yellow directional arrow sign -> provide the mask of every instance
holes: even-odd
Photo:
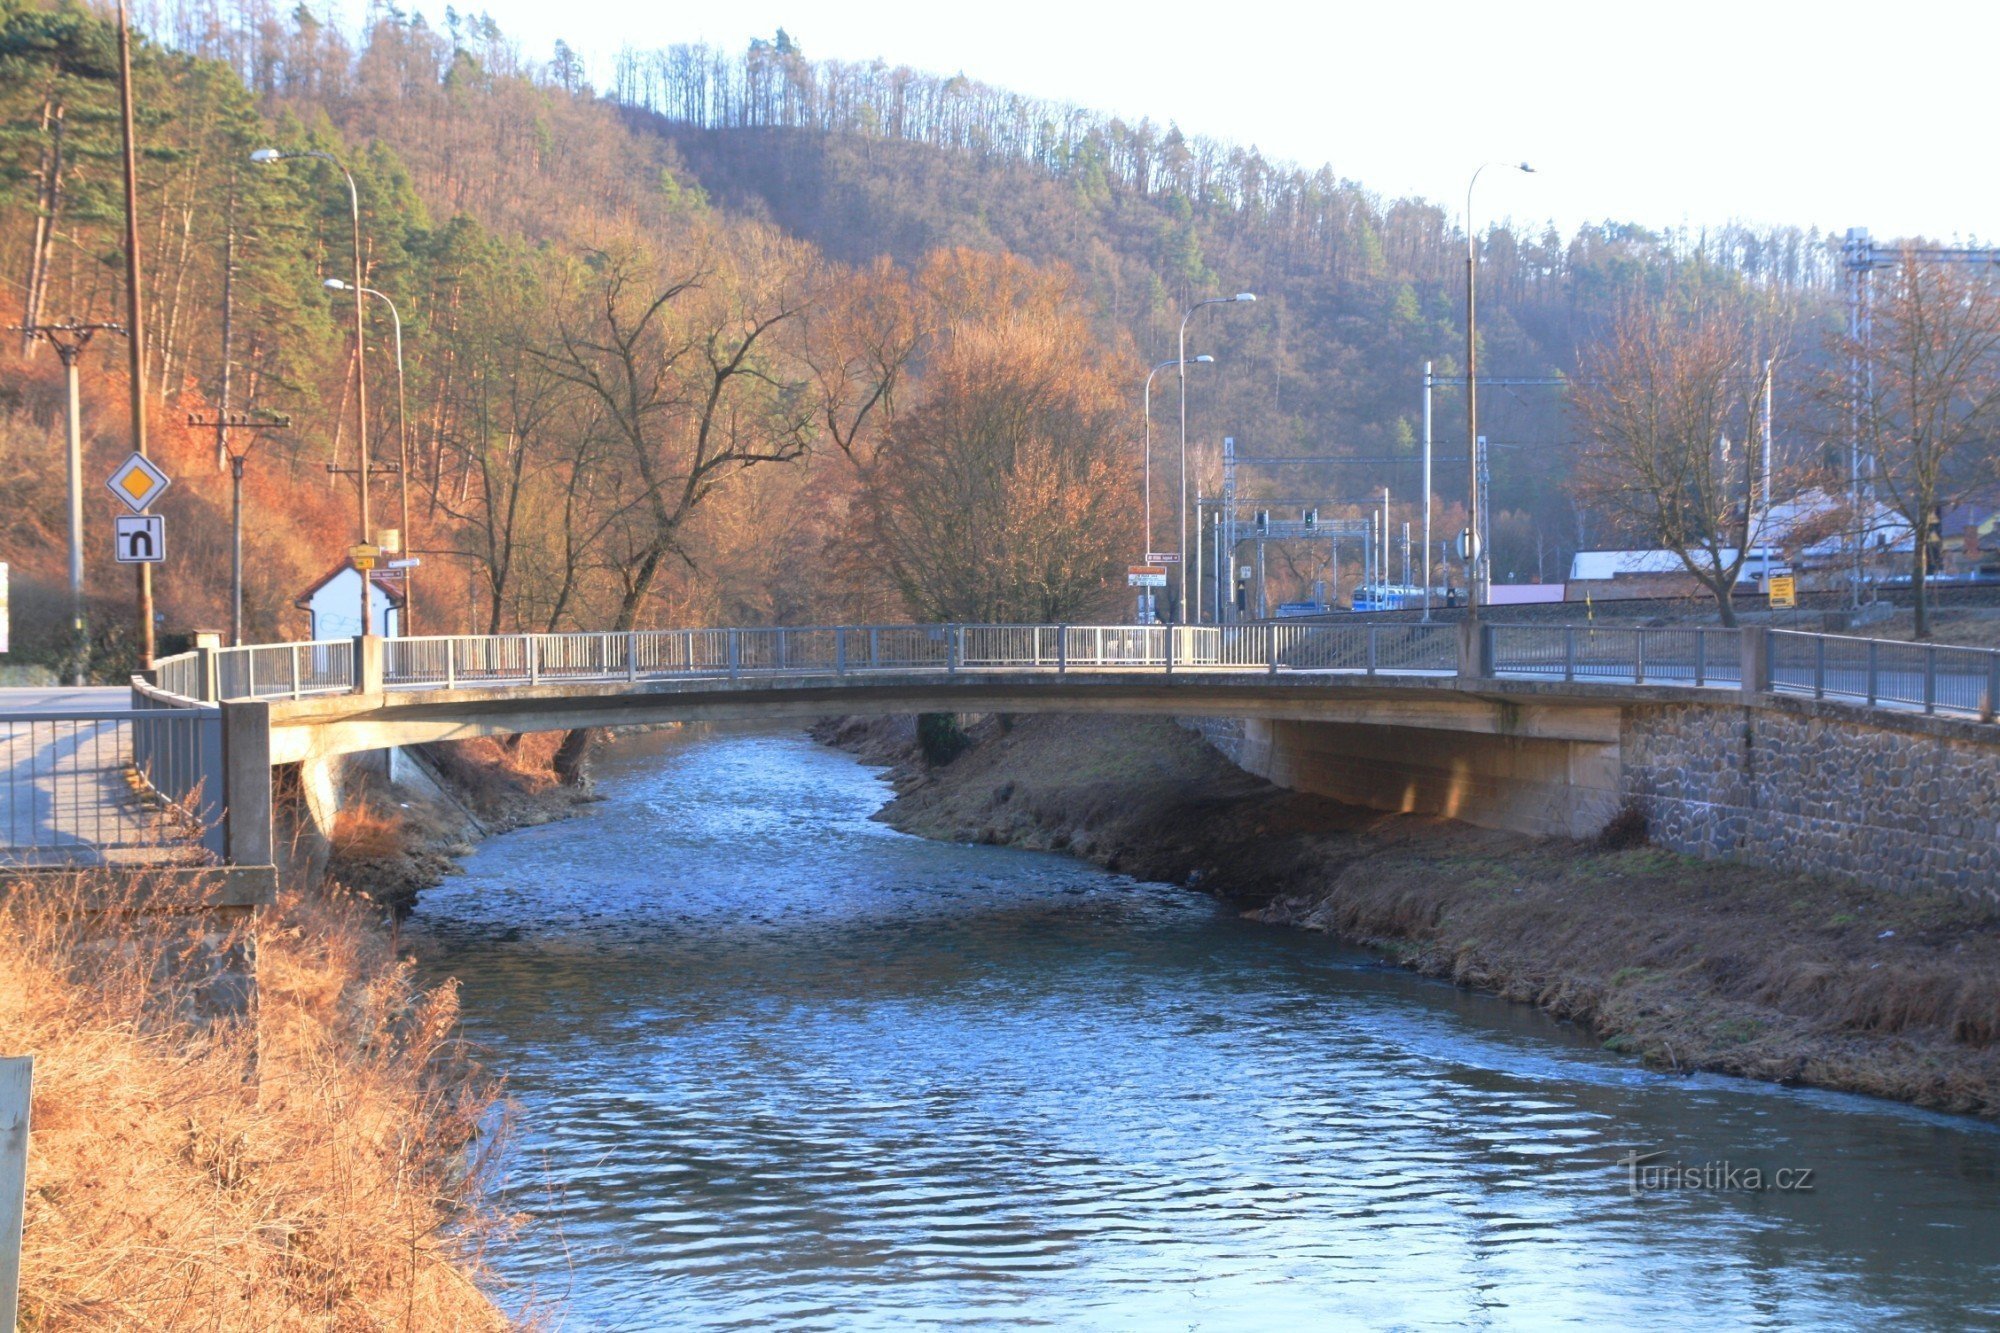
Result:
[[[109,489],[135,513],[143,513],[171,484],[170,478],[149,460],[134,452],[116,468],[107,483]]]

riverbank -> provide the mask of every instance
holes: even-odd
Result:
[[[1634,829],[1594,844],[1526,838],[1427,817],[1388,815],[1277,788],[1234,767],[1197,736],[1168,720],[1077,717],[984,718],[968,729],[969,748],[942,767],[923,761],[911,720],[833,721],[813,729],[815,737],[892,768],[897,797],[877,816],[898,829],[927,837],[1068,852],[1137,878],[1192,884],[1233,903],[1257,921],[1329,932],[1414,970],[1539,1006],[1658,1068],[1713,1071],[1873,1094],[1960,1113],[2000,1115],[2000,917],[1936,894],[1893,894],[1830,879],[1691,860],[1645,845]]]
[[[353,772],[330,839],[292,838],[276,904],[221,927],[209,913],[174,913],[156,896],[144,912],[77,911],[77,897],[118,891],[95,881],[26,880],[0,889],[0,1051],[36,1056],[33,1149],[23,1252],[22,1327],[180,1328],[368,1327],[502,1329],[513,1325],[488,1299],[485,1248],[514,1225],[485,1193],[485,1163],[503,1139],[502,1089],[459,1037],[456,983],[420,986],[395,924],[485,836],[565,817],[590,791],[560,784],[551,764],[558,737],[524,737],[518,744],[480,740],[426,748],[423,781],[393,788],[379,772]],[[198,1000],[220,956],[254,955],[258,989],[254,1024],[216,1019]],[[302,792],[279,790],[280,827],[303,829]]]
[[[19,879],[0,891],[0,1050],[36,1057],[32,1136],[23,1243],[22,1329],[508,1328],[480,1288],[487,1277],[482,1250],[510,1225],[482,1193],[499,1089],[458,1042],[456,987],[420,988],[376,907],[336,887],[286,888],[255,922],[171,911],[173,888],[155,885],[142,910],[106,910],[119,887],[85,879]],[[213,1017],[198,1002],[218,957],[254,950],[260,986],[254,1024]]]
[[[419,747],[415,761],[424,765],[424,782],[393,788],[381,771],[356,772],[332,833],[324,871],[329,877],[385,906],[398,920],[409,913],[420,894],[458,871],[458,862],[484,837],[567,818],[578,805],[594,800],[589,783],[564,784],[555,771],[554,758],[564,733],[540,733],[503,740],[485,738]]]

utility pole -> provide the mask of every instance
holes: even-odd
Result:
[[[244,638],[243,601],[243,483],[248,452],[252,445],[239,452],[228,449],[228,430],[232,428],[252,432],[268,429],[282,429],[291,426],[290,416],[279,414],[262,416],[246,413],[231,413],[224,411],[209,418],[190,413],[186,423],[192,427],[213,426],[216,430],[219,450],[227,457],[231,472],[232,517],[231,614],[231,647],[242,646]]]
[[[1428,622],[1431,618],[1433,581],[1431,563],[1433,491],[1432,466],[1432,411],[1433,367],[1429,360],[1424,363],[1423,386],[1422,488],[1424,497],[1423,528],[1423,574],[1425,580],[1423,598],[1423,621]]]
[[[131,428],[134,451],[142,457],[147,455],[144,372],[144,338],[142,274],[137,207],[136,151],[131,70],[129,22],[125,0],[117,0],[125,212],[125,249],[128,313],[126,328],[130,370]],[[150,562],[136,564],[138,613],[140,621],[140,669],[151,670],[155,653],[156,634]]]
[[[89,649],[84,583],[82,476],[80,428],[80,399],[77,362],[97,331],[124,332],[120,325],[104,323],[72,323],[13,326],[31,339],[41,336],[54,346],[65,369],[66,384],[67,492],[68,526],[68,573],[72,612],[71,685],[80,687],[86,683]]]

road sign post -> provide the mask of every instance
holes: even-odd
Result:
[[[1773,609],[1791,609],[1796,607],[1796,582],[1794,576],[1773,576],[1768,581],[1769,606]]]

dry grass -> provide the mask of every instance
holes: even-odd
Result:
[[[423,748],[432,763],[449,779],[453,791],[485,821],[503,827],[540,822],[558,816],[569,804],[552,764],[565,732],[541,732],[506,739],[482,738],[435,744]]]
[[[455,1042],[456,995],[450,986],[424,991],[392,949],[374,911],[348,895],[286,896],[257,927],[261,1024],[215,1019],[203,1012],[219,959],[246,946],[247,923],[161,911],[78,912],[82,895],[111,892],[101,884],[17,883],[0,906],[0,1050],[36,1056],[21,1325],[22,1329],[475,1329],[507,1326],[475,1284],[482,1247],[503,1226],[482,1197],[482,1152],[492,1146],[497,1092]]]

